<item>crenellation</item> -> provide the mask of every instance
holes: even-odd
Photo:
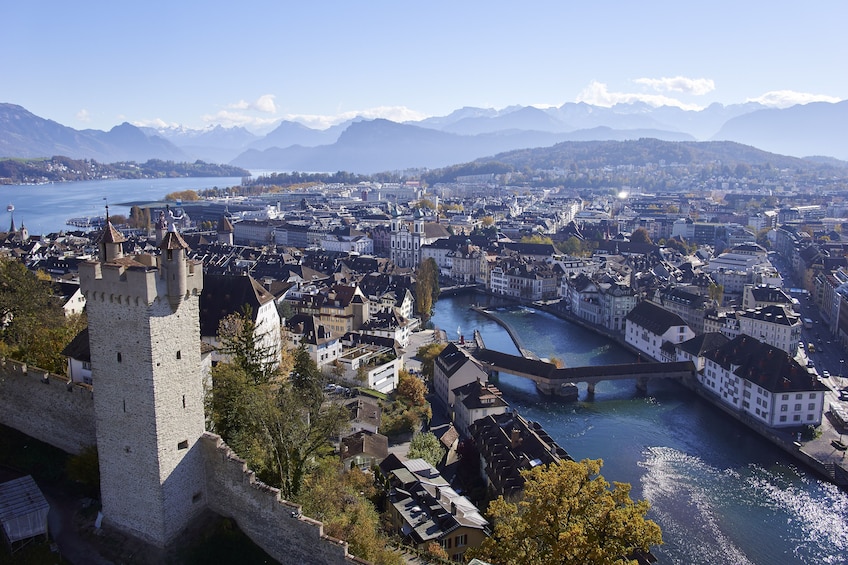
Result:
[[[217,435],[207,432],[200,439],[208,476],[209,507],[220,515],[234,519],[250,538],[270,555],[282,563],[327,564],[348,564],[356,560],[349,555],[347,542],[325,535],[322,522],[303,516],[300,506],[282,499],[279,490],[262,483],[240,458]]]
[[[91,386],[80,383],[74,383],[65,377],[9,359],[2,359],[0,363],[0,398],[2,405],[0,412],[0,423],[22,431],[39,440],[71,453],[78,453],[85,447],[95,444],[94,396]]]

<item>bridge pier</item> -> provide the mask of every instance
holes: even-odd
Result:
[[[587,383],[587,396],[592,397],[594,397],[595,393],[595,383]]]
[[[554,396],[558,394],[559,385],[553,385],[548,383],[536,382],[535,385],[538,392],[544,395],[549,396]]]
[[[636,388],[638,392],[647,393],[648,387],[648,377],[641,376],[636,379]]]

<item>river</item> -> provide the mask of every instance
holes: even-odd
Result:
[[[128,202],[145,201],[150,202],[162,200],[166,194],[190,189],[197,190],[208,188],[237,186],[241,184],[241,177],[218,177],[214,178],[178,178],[86,181],[32,185],[0,185],[0,203],[3,207],[11,203],[15,209],[13,213],[17,228],[23,222],[32,235],[77,229],[64,224],[69,218],[84,216],[102,216],[105,212],[104,205],[109,204],[111,213],[129,215],[129,207],[120,205]],[[10,224],[11,216],[8,212],[5,220],[0,226],[0,230],[6,230]]]
[[[649,516],[662,527],[665,544],[654,551],[663,564],[848,564],[848,495],[800,466],[794,460],[674,381],[650,380],[647,395],[637,393],[634,381],[612,381],[597,384],[594,399],[586,400],[585,385],[580,385],[580,400],[571,404],[538,396],[532,381],[502,373],[498,383],[510,405],[530,420],[540,422],[546,430],[574,459],[603,458],[602,473],[607,480],[631,483],[633,498],[647,498],[652,506]],[[513,327],[525,347],[541,357],[555,356],[570,366],[598,365],[634,361],[632,354],[592,332],[543,312],[513,306],[499,309],[496,313]],[[489,348],[510,353],[518,352],[504,328],[467,308],[470,304],[485,302],[487,297],[473,294],[439,299],[432,322],[455,340],[457,329],[468,338],[477,328]]]

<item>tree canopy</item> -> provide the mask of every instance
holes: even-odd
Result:
[[[338,403],[324,403],[322,391],[324,376],[303,345],[293,352],[272,352],[262,345],[261,336],[257,338],[249,309],[242,313],[226,317],[220,325],[218,337],[224,353],[229,354],[230,362],[218,363],[212,370],[213,387],[207,404],[211,429],[223,438],[257,473],[262,480],[280,488],[284,496],[291,499],[298,495],[305,475],[319,456],[333,451],[328,438],[336,437],[348,420],[348,412]]]
[[[87,325],[85,315],[65,316],[59,299],[55,296],[49,276],[39,276],[29,271],[24,264],[14,259],[0,258],[0,326],[0,349],[4,355],[58,374],[65,374],[66,359],[61,353],[64,347]]]
[[[523,496],[518,502],[506,502],[502,496],[490,504],[488,514],[494,525],[493,535],[478,548],[470,549],[466,555],[495,563],[521,563],[525,565],[570,564],[610,565],[635,563],[635,555],[648,553],[651,547],[663,543],[658,524],[644,518],[650,507],[647,501],[633,501],[630,497],[630,484],[615,482],[613,488],[599,473],[603,461],[586,459],[579,462],[566,461],[521,472],[526,481]]]
[[[414,459],[419,458],[423,459],[435,467],[442,461],[445,451],[438,439],[432,432],[418,433],[412,438],[408,452],[408,459]]]
[[[420,263],[416,273],[415,296],[417,311],[425,321],[429,319],[434,305],[438,298],[440,291],[438,278],[439,272],[438,266],[433,258],[427,258]]]

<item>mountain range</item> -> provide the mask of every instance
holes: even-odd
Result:
[[[404,123],[358,118],[320,131],[292,121],[281,121],[274,130],[261,137],[241,127],[225,128],[220,125],[201,130],[181,128],[141,128],[125,122],[106,132],[97,130],[77,130],[34,115],[19,105],[0,103],[0,157],[36,158],[60,155],[78,159],[88,158],[103,162],[161,160],[227,163],[252,170],[381,172],[414,168],[435,168],[474,160],[511,150],[550,146],[567,141],[619,141],[648,138],[670,141],[733,141],[771,152],[799,157],[816,156],[848,160],[848,100],[837,103],[813,103],[782,109],[768,108],[756,103],[725,106],[717,103],[697,112],[668,106],[655,107],[642,103],[619,104],[609,108],[575,102],[544,109],[528,106],[515,106],[498,110],[465,106],[445,116]]]

